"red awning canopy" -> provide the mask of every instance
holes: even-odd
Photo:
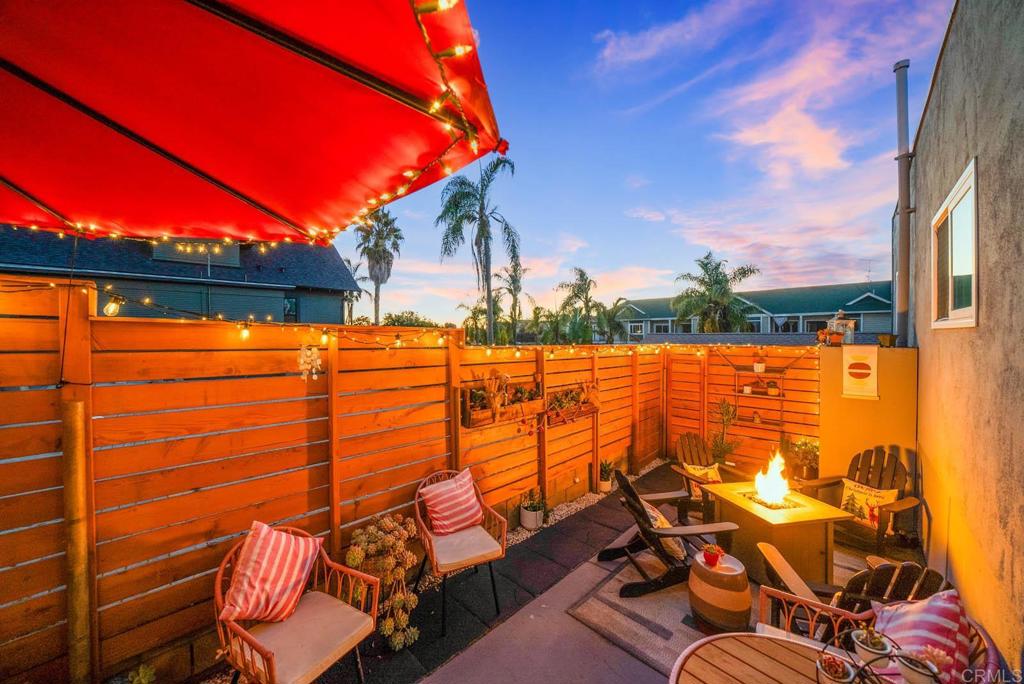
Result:
[[[247,0],[108,0],[94,4],[71,0],[0,0],[0,222],[97,235],[330,241],[336,232],[390,200],[429,184],[493,150],[504,151],[476,53],[472,28],[464,4],[443,0],[377,0],[370,2]]]

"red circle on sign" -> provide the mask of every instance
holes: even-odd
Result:
[[[871,366],[864,362],[853,362],[848,367],[847,371],[850,376],[855,379],[864,379],[870,377],[872,370]]]

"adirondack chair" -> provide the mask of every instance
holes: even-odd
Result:
[[[671,464],[671,468],[683,476],[686,491],[689,495],[686,508],[701,513],[703,523],[714,522],[714,499],[698,486],[710,483],[705,479],[688,472],[682,465],[707,467],[716,464],[705,441],[699,434],[688,432],[680,436],[676,454],[678,464]],[[719,464],[719,471],[725,481],[736,481],[750,478],[746,476],[731,463],[723,462]]]
[[[858,613],[871,609],[871,602],[888,603],[899,601],[925,599],[938,592],[953,588],[941,573],[913,562],[895,563],[882,558],[868,557],[869,567],[856,573],[843,587],[805,582],[773,545],[762,542],[756,544],[765,561],[765,570],[770,586],[808,601],[824,603],[849,613]],[[826,624],[815,638],[826,641],[833,636]],[[778,624],[780,605],[772,604],[772,624]]]
[[[898,449],[894,447],[888,451],[880,445],[855,455],[850,463],[846,478],[877,489],[896,489],[901,493],[895,502],[879,507],[877,530],[875,534],[876,552],[881,552],[890,521],[895,514],[917,508],[921,502],[915,497],[906,494],[908,475],[906,467],[901,461]],[[842,476],[833,476],[800,482],[798,487],[816,498],[820,498],[820,490],[842,485]],[[856,523],[840,523],[850,525]]]
[[[627,598],[638,597],[688,580],[690,567],[689,559],[680,560],[668,552],[661,542],[666,538],[682,539],[688,556],[696,554],[705,543],[714,543],[713,535],[727,533],[739,528],[735,523],[719,523],[696,525],[683,525],[665,528],[654,528],[642,502],[645,501],[655,506],[665,503],[678,505],[690,496],[684,491],[640,495],[621,471],[615,471],[621,494],[620,502],[635,519],[637,531],[625,545],[605,548],[598,555],[598,561],[608,561],[626,557],[645,580],[639,582],[625,583],[620,590],[620,596]],[[652,552],[667,569],[659,577],[652,577],[638,562],[635,556],[645,550]]]

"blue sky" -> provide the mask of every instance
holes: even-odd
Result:
[[[950,0],[858,1],[719,0],[708,2],[670,2],[666,0],[517,2],[465,1],[480,38],[478,50],[503,137],[509,139],[517,175],[497,182],[494,198],[521,235],[527,292],[545,307],[557,302],[553,288],[577,264],[597,279],[599,298],[665,296],[676,292],[675,275],[692,269],[694,259],[710,249],[733,264],[753,263],[762,270],[745,288],[819,284],[889,277],[889,226],[896,195],[894,61],[909,57],[912,135],[921,110],[951,6]],[[456,305],[477,298],[469,251],[442,264],[439,260],[440,229],[434,227],[442,184],[437,184],[391,205],[407,238],[382,297],[382,312],[412,309],[441,321],[462,322]],[[355,237],[350,231],[335,242],[344,256],[355,257]],[[357,306],[357,314],[373,312],[367,298]],[[506,261],[498,246],[497,267]]]

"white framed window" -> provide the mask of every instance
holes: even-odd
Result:
[[[643,335],[643,322],[629,322],[629,335]]]
[[[747,323],[749,332],[760,333],[761,331],[761,325],[762,321],[761,316],[752,316],[747,318]]]
[[[655,321],[651,323],[652,329],[652,333],[670,333],[670,325],[671,325],[669,321]]]
[[[972,327],[976,326],[977,280],[977,211],[975,194],[976,176],[975,162],[973,158],[933,218],[931,224],[932,302],[932,328]]]

